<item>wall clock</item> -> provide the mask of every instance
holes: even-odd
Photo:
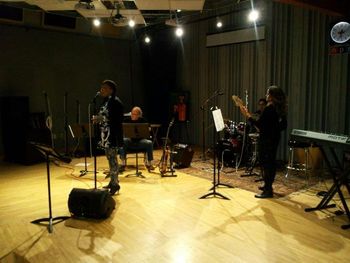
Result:
[[[335,43],[339,43],[339,44],[347,42],[349,39],[350,41],[350,24],[347,22],[340,22],[338,23],[337,23],[331,28],[330,35],[332,39]]]

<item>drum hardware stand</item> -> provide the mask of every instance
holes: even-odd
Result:
[[[69,218],[70,218],[70,216],[66,216],[52,217],[51,193],[50,178],[50,156],[54,159],[62,161],[66,163],[70,163],[72,159],[65,157],[63,157],[56,153],[54,149],[49,146],[32,142],[30,142],[38,151],[44,155],[46,159],[47,175],[48,194],[49,212],[49,217],[47,218],[42,218],[31,221],[31,223],[36,224],[43,225],[42,222],[48,222],[47,228],[49,233],[53,233],[53,225],[61,222]],[[57,219],[58,221],[54,223]]]
[[[215,106],[211,108],[211,112],[212,111],[215,124],[214,130],[213,133],[213,151],[214,156],[213,173],[213,183],[212,181],[213,187],[209,190],[212,191],[200,197],[200,199],[204,199],[210,196],[219,197],[220,197],[225,200],[230,200],[230,199],[223,195],[217,192],[216,193],[216,188],[219,184],[220,183],[219,180],[218,180],[218,184],[216,181],[216,169],[218,168],[216,165],[216,153],[217,149],[216,144],[216,140],[217,132],[221,131],[220,130],[218,127],[221,125],[217,123],[221,121],[219,120],[217,121],[214,116],[215,114],[215,112],[220,112],[220,116],[221,114],[221,111]],[[223,121],[222,116],[221,116],[221,120],[223,124]],[[218,179],[219,179],[219,171],[218,173]]]
[[[253,136],[254,135],[249,135],[252,141],[253,150],[251,158],[250,167],[247,167],[245,173],[246,174],[242,174],[241,177],[258,176],[260,176],[260,174],[254,172],[254,168],[257,166],[258,160],[258,138]]]

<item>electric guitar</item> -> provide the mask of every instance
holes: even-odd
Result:
[[[235,95],[232,95],[232,99],[235,103],[236,106],[239,107],[243,106],[244,108],[244,104],[242,100],[242,99]]]
[[[240,108],[242,107],[246,107],[245,106],[243,102],[242,99],[235,95],[232,95],[232,99],[235,103],[236,106]],[[257,125],[253,125],[255,129],[259,132],[259,128],[257,127],[255,126]]]

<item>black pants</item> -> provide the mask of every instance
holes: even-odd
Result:
[[[276,173],[276,157],[278,144],[279,140],[261,140],[259,143],[259,158],[263,171],[263,177],[265,185],[264,184],[265,191],[271,191],[272,193],[272,185],[275,179]]]

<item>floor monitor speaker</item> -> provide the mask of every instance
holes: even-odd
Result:
[[[174,147],[173,151],[174,151],[173,161],[175,162],[177,168],[184,168],[189,167],[192,161],[193,155],[194,155],[194,151],[192,147],[186,144],[176,144]]]
[[[69,195],[68,204],[69,210],[73,217],[93,218],[98,219],[104,218],[108,218],[112,212],[116,205],[115,201],[109,193],[108,190],[91,189],[87,189],[73,188]]]

